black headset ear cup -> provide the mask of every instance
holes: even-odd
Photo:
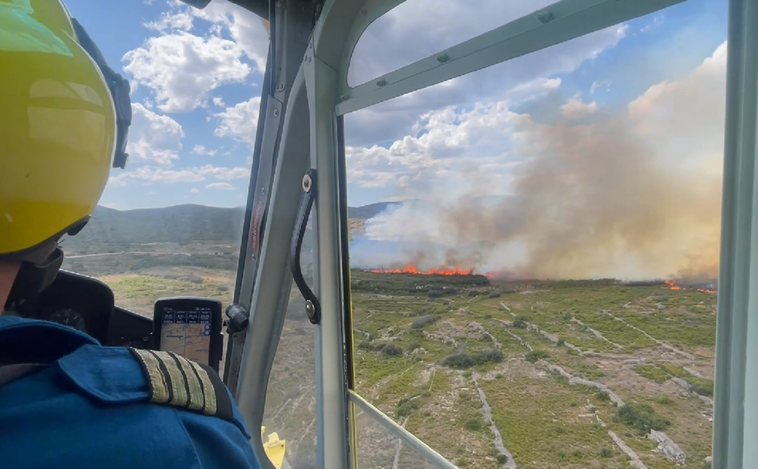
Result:
[[[28,262],[23,262],[8,298],[8,303],[33,297],[38,294],[53,283],[62,265],[64,257],[63,251],[57,247],[55,249],[45,261],[39,264],[35,264]]]
[[[116,139],[116,147],[112,167],[124,169],[128,158],[126,151],[126,146],[129,128],[131,124],[132,116],[130,93],[131,91],[129,81],[109,67],[102,53],[83,27],[76,19],[72,18],[71,21],[81,46],[95,62],[101,71],[104,77],[113,100],[116,113],[117,132]]]
[[[70,236],[74,236],[80,232],[87,224],[91,218],[91,216],[87,216],[87,217],[70,227],[66,232],[66,234]]]

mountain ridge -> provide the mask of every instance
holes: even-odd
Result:
[[[102,206],[96,207],[89,222],[78,235],[66,237],[60,242],[65,251],[81,253],[113,252],[125,249],[134,244],[165,243],[174,243],[185,244],[198,242],[237,245],[240,241],[245,212],[243,207],[227,208],[193,204],[183,204],[168,207],[119,210]],[[372,218],[397,202],[380,202],[363,206],[348,208],[351,224]]]

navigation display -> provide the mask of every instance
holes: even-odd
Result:
[[[169,307],[164,308],[161,331],[160,344],[160,350],[174,352],[188,359],[204,365],[208,365],[211,343],[211,326],[212,308],[197,306],[190,310],[176,309]]]

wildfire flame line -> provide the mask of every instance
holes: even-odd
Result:
[[[403,269],[375,269],[370,271],[374,273],[395,274],[429,275],[454,276],[462,276],[473,275],[475,269],[464,270],[457,267],[453,269],[435,269],[424,271],[419,270],[415,265],[409,264]]]
[[[665,280],[664,282],[667,287],[672,290],[679,291],[683,290],[687,290],[687,288],[677,285],[675,281],[671,280]],[[717,295],[717,291],[706,289],[699,288],[695,291],[712,295]]]

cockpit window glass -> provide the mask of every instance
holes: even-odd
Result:
[[[308,319],[305,308],[305,300],[296,285],[292,284],[290,295],[266,393],[266,401],[263,420],[263,426],[275,433],[286,443],[286,461],[292,469],[312,469],[317,467],[316,387],[315,359],[316,355],[314,327]],[[315,236],[310,221],[303,237],[300,262],[304,279],[313,289]],[[264,442],[269,438],[264,434]]]
[[[555,3],[555,0],[541,0],[526,2],[515,0],[486,0],[477,2],[476,6],[460,2],[436,2],[432,0],[407,0],[371,23],[355,46],[347,80],[351,86],[356,86],[470,39]]]
[[[676,6],[345,116],[356,393],[459,467],[622,467],[632,461],[641,467],[708,466],[711,456],[713,385],[726,77],[726,5],[715,1],[697,0]],[[374,437],[358,425],[357,438],[359,461],[384,451],[382,464],[399,468],[397,439]],[[407,27],[408,19],[391,16],[383,24],[406,44],[442,42],[445,32]],[[377,52],[361,74],[397,69],[398,62]]]
[[[66,256],[63,268],[102,279],[114,290],[117,305],[150,317],[154,300],[166,296],[196,296],[217,298],[228,304],[232,301],[249,179],[268,36],[259,17],[225,0],[213,1],[202,11],[174,1],[130,2],[105,1],[95,9],[88,0],[66,0],[68,11],[87,31],[111,68],[131,82],[132,117],[126,148],[129,158],[125,169],[114,168],[99,204],[87,226],[78,235],[64,238],[61,244]]]

